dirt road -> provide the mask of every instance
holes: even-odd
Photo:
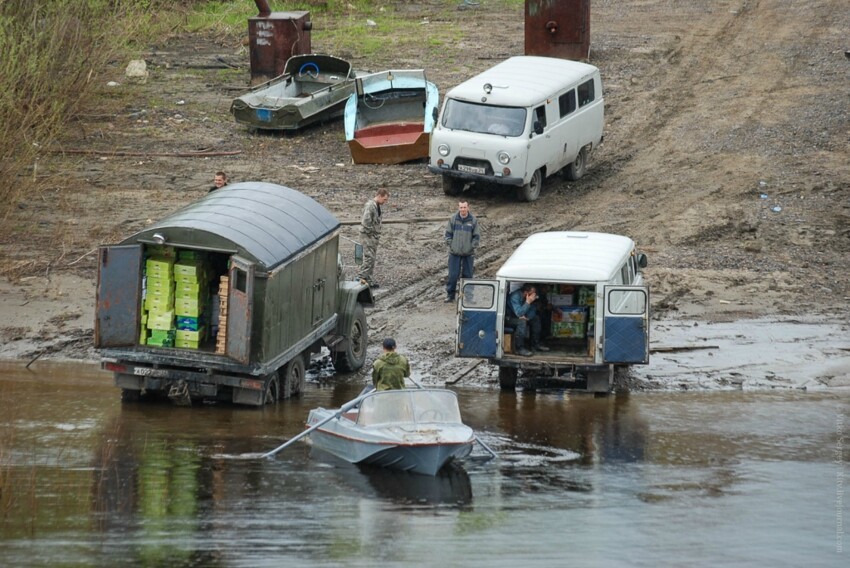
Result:
[[[518,203],[511,195],[479,190],[466,195],[474,213],[482,216],[483,239],[475,274],[490,277],[519,242],[534,231],[573,229],[629,234],[648,255],[655,320],[729,321],[764,316],[825,317],[847,331],[850,293],[850,155],[848,151],[850,63],[845,54],[850,15],[843,1],[736,0],[708,2],[697,0],[596,1],[592,3],[591,62],[601,68],[606,105],[605,143],[592,157],[588,174],[577,183],[549,177],[537,203]],[[448,217],[457,207],[421,162],[394,166],[351,165],[340,121],[316,127],[294,136],[251,133],[234,123],[228,111],[231,99],[249,82],[248,57],[239,38],[180,36],[144,55],[152,75],[146,85],[125,82],[122,61],[102,79],[115,81],[61,147],[92,154],[53,154],[32,173],[55,179],[52,192],[22,202],[2,227],[0,357],[58,356],[96,358],[91,345],[96,246],[117,241],[148,223],[205,194],[215,170],[225,169],[235,181],[258,180],[285,184],[312,196],[344,220],[354,219],[378,186],[393,191],[386,219]],[[389,224],[381,243],[375,279],[381,284],[376,308],[368,314],[376,347],[381,336],[394,335],[421,374],[439,381],[461,371],[468,363],[453,358],[454,310],[442,302],[446,260],[441,240],[443,223]],[[389,2],[400,20],[417,24],[424,41],[389,47],[368,59],[313,39],[313,50],[349,58],[357,69],[423,67],[441,92],[509,56],[523,53],[522,11],[487,2],[463,12],[440,2]],[[240,153],[207,159],[150,155],[203,150]],[[468,379],[489,384],[493,370],[482,364]],[[448,29],[453,40],[439,45],[425,39]],[[314,27],[330,29],[338,24],[324,15],[314,17]],[[367,21],[368,12],[343,16]],[[355,238],[356,228],[349,226],[343,234]],[[108,155],[116,150],[135,155]]]

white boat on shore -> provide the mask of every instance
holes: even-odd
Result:
[[[358,405],[347,410],[318,408],[310,411],[307,422],[308,427],[313,429],[310,435],[313,446],[354,464],[366,464],[434,476],[443,466],[456,459],[461,459],[469,455],[476,440],[473,430],[462,423],[456,394],[449,390],[424,388],[397,390],[375,391],[362,396]]]

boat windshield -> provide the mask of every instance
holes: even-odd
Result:
[[[442,123],[444,127],[456,130],[462,130],[479,133],[516,137],[522,135],[525,130],[526,108],[483,105],[449,98],[443,112]]]
[[[372,74],[357,78],[358,91],[360,94],[367,93],[375,93],[390,90],[417,89],[425,89],[426,81],[424,70],[391,70]]]
[[[456,395],[452,391],[421,389],[423,390],[407,389],[403,390],[395,390],[379,391],[361,401],[357,424],[364,426],[393,423],[449,423],[458,424],[462,423]]]

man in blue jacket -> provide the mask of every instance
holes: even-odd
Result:
[[[530,284],[524,284],[522,287],[510,293],[508,297],[508,305],[509,311],[507,322],[514,327],[513,341],[515,346],[515,352],[521,356],[531,356],[532,352],[526,346],[529,337],[532,349],[539,351],[549,351],[549,348],[540,343],[541,327],[541,321],[534,304],[538,297],[536,287]]]
[[[477,219],[473,216],[469,210],[468,202],[462,200],[458,205],[458,211],[449,219],[445,233],[445,241],[449,249],[448,264],[448,278],[446,286],[447,296],[445,302],[454,302],[459,278],[472,278],[474,267],[474,254],[480,242],[480,233]]]

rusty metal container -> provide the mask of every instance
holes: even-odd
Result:
[[[575,60],[585,60],[589,58],[590,42],[590,0],[525,0],[525,54],[554,57]]]
[[[309,11],[271,12],[267,0],[255,0],[259,11],[258,15],[248,19],[250,53],[251,85],[257,85],[278,76],[283,73],[286,62],[291,56],[311,53],[311,34],[312,24]]]

